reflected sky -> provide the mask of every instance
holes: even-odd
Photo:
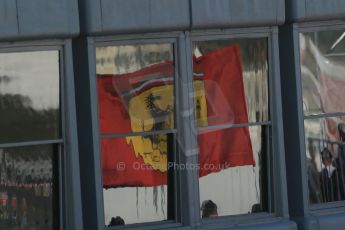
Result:
[[[321,32],[300,34],[300,48],[301,66],[303,95],[303,106],[305,115],[325,113],[340,112],[345,112],[345,104],[343,99],[345,95],[344,85],[345,86],[344,70],[345,71],[344,65],[345,61],[343,53],[334,53],[335,51],[331,47],[339,47],[339,49],[345,45],[341,35],[344,31],[328,31],[327,33]],[[316,39],[316,37],[321,35],[321,39]],[[338,37],[340,42],[336,42]]]
[[[59,51],[39,51],[29,52],[7,53],[0,53],[0,94],[17,94],[28,97],[30,98],[34,109],[42,109],[59,108]]]

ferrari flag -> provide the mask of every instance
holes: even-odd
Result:
[[[164,134],[140,135],[132,135],[139,132],[151,132],[161,130],[169,130],[174,128],[174,67],[172,62],[164,62],[145,67],[135,72],[121,75],[97,75],[100,126],[101,136],[101,151],[103,184],[105,188],[136,186],[154,186],[167,184],[167,173],[169,169],[168,158],[168,135]],[[210,52],[194,60],[194,78],[195,126],[209,126],[228,123],[243,123],[248,122],[242,74],[242,69],[239,46],[235,45]],[[199,153],[199,175],[203,176],[230,167],[255,164],[252,151],[252,147],[248,127],[209,132],[198,133]],[[126,134],[126,137],[107,137],[106,134]]]

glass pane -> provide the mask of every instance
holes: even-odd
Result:
[[[345,199],[345,117],[330,117],[332,118],[311,119],[305,120],[306,155],[307,157],[308,179],[310,203],[314,204],[317,203],[337,201]]]
[[[303,99],[304,112],[306,115],[315,114],[337,112],[345,112],[345,103],[343,99],[345,96],[345,54],[344,52],[345,42],[344,38],[345,34],[343,36],[344,31],[329,31],[325,32],[305,33],[300,34],[300,47]],[[340,53],[334,53],[340,51]]]
[[[168,180],[168,158],[173,155],[172,150],[173,137],[172,134],[158,134],[149,136],[129,136],[121,138],[101,139],[101,151],[103,183],[103,191],[105,219],[105,224],[111,226],[115,225],[159,221],[173,218],[168,212],[174,211],[171,203],[168,211],[168,190],[173,187],[167,186]]]
[[[261,38],[259,39],[235,39],[211,41],[194,42],[193,64],[194,76],[194,87],[195,117],[197,126],[208,126],[226,124],[254,122],[267,121],[269,118],[268,111],[268,69],[267,38]]]
[[[58,177],[56,169],[57,159],[52,146],[36,146],[34,147],[25,147],[5,149],[0,149],[0,229],[35,229],[39,230],[52,229],[58,229],[59,224],[58,221],[58,191],[57,187]]]
[[[59,51],[36,51],[34,52],[6,53],[0,53],[0,143],[9,142],[29,141],[47,139],[55,139],[59,137],[60,129],[60,103],[59,64]]]
[[[149,44],[147,45],[128,45],[96,48],[97,68],[97,76],[100,128],[101,134],[114,133],[124,133],[174,129],[174,77],[173,48],[172,44]]]
[[[267,180],[268,144],[268,132],[269,128],[265,126],[251,126],[253,127],[234,128],[201,133],[198,135],[199,151],[199,172],[200,176],[199,181],[201,217],[206,218],[217,216],[221,216],[252,213],[268,211],[268,184]]]

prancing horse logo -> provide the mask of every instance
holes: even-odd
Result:
[[[169,130],[174,129],[174,88],[172,83],[164,85],[152,87],[138,94],[133,96],[129,99],[128,106],[131,123],[131,128],[133,132],[143,132],[165,130]],[[126,138],[128,144],[132,144],[136,157],[143,157],[144,163],[149,165],[154,169],[163,172],[167,172],[167,153],[168,149],[167,142],[167,134],[156,134],[148,136],[130,136]],[[195,113],[197,123],[203,123],[207,121],[207,110],[204,83],[202,80],[194,80],[194,87],[195,93],[194,98],[194,102],[196,106]],[[206,124],[198,124],[202,126]]]

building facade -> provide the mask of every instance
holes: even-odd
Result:
[[[341,229],[345,220],[345,157],[344,152],[345,130],[345,68],[345,2],[338,0],[327,1],[321,0],[237,0],[104,0],[16,1],[4,0],[0,5],[0,229],[265,229],[298,230],[307,229]]]

